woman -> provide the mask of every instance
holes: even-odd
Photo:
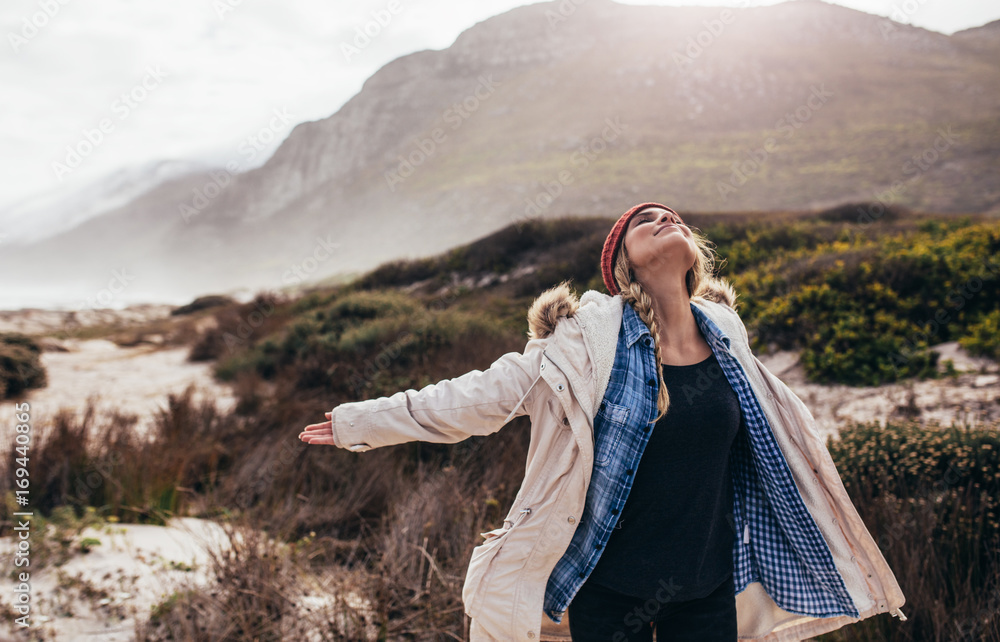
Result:
[[[589,290],[578,302],[564,283],[541,294],[529,310],[529,339],[523,352],[503,354],[490,368],[383,398],[339,405],[327,414],[329,421],[305,427],[299,439],[358,451],[415,440],[449,443],[497,431],[514,416],[531,417],[531,441],[524,480],[502,527],[483,534],[485,541],[473,550],[462,594],[473,640],[539,640],[554,623],[568,624],[573,640],[650,640],[655,626],[658,640],[801,640],[886,611],[902,619],[904,598],[893,574],[855,510],[805,405],[751,354],[746,329],[733,307],[736,296],[728,282],[712,277],[714,261],[706,239],[690,229],[670,207],[645,202],[625,212],[608,235],[602,255],[602,274],[611,296]]]

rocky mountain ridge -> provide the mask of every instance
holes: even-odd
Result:
[[[118,209],[34,245],[4,245],[0,270],[17,275],[19,289],[71,288],[83,301],[102,289],[112,270],[130,269],[136,279],[117,296],[123,300],[164,300],[241,287],[278,287],[363,272],[389,259],[430,255],[531,216],[615,216],[638,199],[664,201],[683,211],[760,210],[818,208],[848,202],[885,200],[928,211],[1000,212],[1000,185],[995,170],[1000,144],[1000,58],[990,55],[998,42],[996,23],[950,37],[815,0],[752,8],[623,6],[604,0],[549,2],[517,8],[468,28],[447,50],[415,52],[383,66],[341,110],[325,119],[299,124],[265,165],[238,175],[223,168],[170,180]]]

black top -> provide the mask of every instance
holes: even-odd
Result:
[[[641,459],[621,517],[588,581],[622,593],[646,599],[659,595],[673,601],[701,598],[715,590],[733,569],[732,551],[736,532],[732,523],[733,492],[729,461],[730,448],[743,424],[739,401],[714,354],[700,363],[682,366],[661,366],[670,398],[668,412],[655,425]]]

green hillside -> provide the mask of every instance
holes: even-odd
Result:
[[[933,344],[957,340],[973,354],[1000,358],[1000,339],[996,333],[1000,312],[1000,223],[976,217],[941,218],[881,207],[877,203],[852,205],[818,213],[748,214],[686,214],[684,219],[714,242],[722,265],[718,275],[729,278],[740,296],[738,306],[755,351],[800,350],[808,377],[815,382],[874,385],[911,377],[938,376],[937,354],[927,349]],[[247,369],[269,378],[289,369],[304,378],[303,368],[339,371],[338,377],[319,376],[329,391],[349,392],[335,382],[361,375],[361,363],[406,332],[407,338],[399,343],[400,358],[368,379],[354,394],[381,395],[401,385],[428,383],[437,375],[413,370],[408,356],[426,355],[430,347],[466,341],[479,346],[479,336],[507,349],[519,349],[526,332],[525,312],[536,294],[568,278],[581,295],[586,288],[604,290],[598,267],[602,244],[612,219],[559,219],[518,223],[469,245],[429,259],[388,263],[343,288],[314,293],[295,304],[297,318],[282,335],[261,340],[249,351],[221,360],[218,373],[228,379]],[[488,365],[500,352],[478,355]],[[460,347],[455,354],[470,354]]]

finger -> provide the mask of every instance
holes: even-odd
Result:
[[[322,438],[327,438],[332,440],[333,436],[332,433],[328,432],[324,433],[320,432],[310,432],[308,433],[304,432],[299,434],[299,439],[308,443],[310,440]]]
[[[335,445],[332,436],[307,436],[303,437],[299,437],[306,443],[312,445]]]

